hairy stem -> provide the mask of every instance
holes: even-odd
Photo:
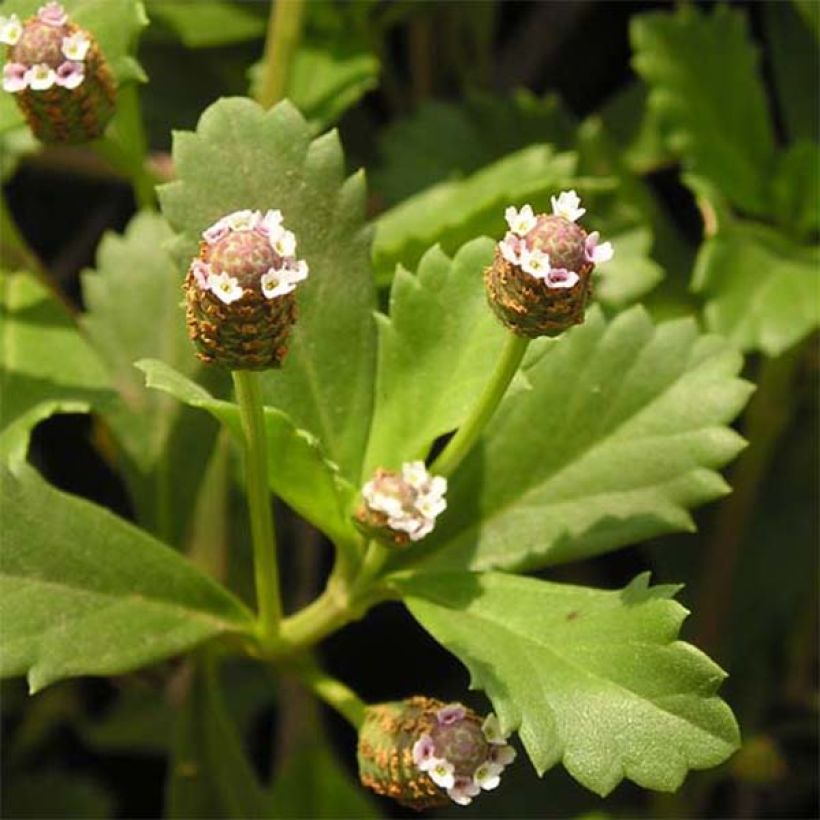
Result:
[[[274,0],[270,15],[261,76],[255,96],[258,102],[265,108],[269,108],[282,99],[285,95],[292,62],[300,41],[304,6],[303,0]]]
[[[266,434],[263,407],[257,374],[251,371],[238,370],[232,373],[239,407],[245,442],[245,464],[247,483],[247,493],[253,545],[255,578],[260,637],[263,646],[273,643],[278,633],[282,612],[276,552],[276,543],[268,480]]]
[[[430,472],[435,475],[450,476],[456,469],[472,448],[478,437],[497,408],[520,365],[529,343],[529,339],[510,333],[492,376],[469,416],[430,467]]]

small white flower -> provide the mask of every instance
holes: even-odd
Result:
[[[12,93],[16,93],[26,89],[28,87],[27,70],[26,66],[20,63],[9,62],[5,64],[3,71],[3,79],[2,84],[3,90]]]
[[[445,499],[434,495],[426,495],[416,500],[415,507],[424,518],[433,520],[447,508],[447,503]]]
[[[526,244],[522,239],[511,232],[508,232],[503,241],[498,243],[499,250],[504,258],[513,265],[518,265],[520,260],[521,253],[526,250]]]
[[[213,224],[202,233],[202,237],[208,244],[212,245],[216,243],[230,231],[230,226],[227,217],[223,217]]]
[[[453,786],[447,790],[448,796],[456,803],[460,805],[468,805],[472,802],[472,798],[478,795],[481,789],[472,779],[465,777],[458,777]]]
[[[296,249],[296,236],[291,232],[281,227],[270,235],[271,246],[278,255],[285,258],[294,256]]]
[[[269,209],[265,213],[257,229],[265,235],[270,237],[274,235],[281,227],[283,219],[281,211],[277,210]]]
[[[57,2],[48,2],[38,10],[37,15],[38,19],[42,22],[57,27],[62,26],[66,23],[68,18],[62,5]]]
[[[296,284],[288,279],[286,269],[282,269],[270,268],[261,278],[261,286],[262,292],[266,299],[270,299],[289,294],[296,289]]]
[[[549,271],[544,281],[548,287],[556,289],[571,288],[575,286],[580,278],[576,272],[567,270],[562,268],[557,268]]]
[[[433,519],[421,518],[414,518],[414,528],[408,533],[411,540],[414,541],[419,541],[421,540],[431,533],[434,528],[435,523]]]
[[[510,765],[515,760],[517,753],[513,746],[506,744],[502,745],[492,744],[489,753],[490,761],[503,767]]]
[[[520,255],[520,266],[522,270],[537,279],[544,279],[550,271],[550,260],[548,254],[538,249],[524,249]]]
[[[428,774],[435,784],[444,789],[449,789],[453,787],[455,783],[454,765],[446,760],[439,759],[433,766],[428,769]]]
[[[286,260],[284,271],[289,282],[296,283],[301,282],[308,278],[309,272],[309,268],[307,262],[303,260],[295,260],[291,259]]]
[[[474,783],[482,789],[487,791],[495,789],[500,783],[500,776],[503,770],[503,766],[490,762],[485,762],[476,769],[473,776]]]
[[[204,262],[201,259],[197,258],[191,262],[191,271],[197,284],[201,289],[206,290],[210,289],[209,282],[209,278],[212,273],[210,265]]]
[[[439,761],[435,756],[435,745],[432,737],[428,734],[423,734],[415,743],[412,749],[413,760],[416,766],[422,771],[427,771],[436,765]]]
[[[403,508],[401,500],[394,494],[384,492],[380,487],[380,483],[376,481],[368,481],[363,488],[363,496],[367,504],[371,509],[389,516],[397,518],[403,516]]]
[[[499,721],[497,717],[494,713],[489,713],[482,724],[482,731],[487,742],[491,744],[506,745],[506,736],[502,733]]]
[[[523,237],[535,227],[537,220],[532,208],[529,204],[525,204],[519,212],[514,206],[508,207],[505,212],[505,218],[510,229],[513,234]]]
[[[562,217],[569,221],[574,222],[582,216],[587,210],[580,207],[580,199],[574,190],[561,192],[557,198],[555,196],[551,197],[551,202],[554,215]]]
[[[21,22],[16,14],[13,14],[8,17],[0,16],[0,42],[9,45],[15,45],[19,40],[22,34],[23,28]]]
[[[33,90],[46,90],[52,87],[56,82],[57,77],[55,71],[48,65],[44,63],[40,63],[30,68],[26,73],[26,80],[29,87]]]
[[[83,83],[85,75],[84,66],[82,62],[64,61],[57,69],[55,82],[59,86],[70,90],[76,88]]]
[[[244,291],[235,277],[231,277],[226,271],[219,274],[210,273],[208,277],[208,286],[212,293],[225,304],[229,304],[243,297]]]
[[[611,242],[606,242],[599,245],[598,242],[600,236],[599,232],[594,231],[587,236],[585,243],[585,258],[590,262],[597,265],[608,261],[612,259],[614,255],[614,250]]]
[[[464,719],[466,712],[465,707],[459,703],[452,703],[443,707],[436,712],[436,719],[439,725],[451,725]]]
[[[78,31],[68,36],[63,38],[61,48],[62,52],[67,59],[73,61],[84,61],[91,44],[89,40],[82,32]]]
[[[427,492],[429,496],[443,497],[446,493],[448,485],[446,477],[436,476],[431,476]]]
[[[262,220],[261,212],[247,209],[233,212],[225,217],[228,226],[231,230],[239,232],[252,230],[260,224]]]
[[[429,480],[429,475],[423,461],[418,460],[413,462],[407,462],[402,465],[402,477],[405,482],[415,489],[420,491],[425,489]]]

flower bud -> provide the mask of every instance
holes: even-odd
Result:
[[[583,323],[586,305],[591,292],[590,278],[596,264],[612,259],[613,251],[611,243],[598,244],[599,234],[595,232],[589,234],[576,222],[585,212],[575,191],[569,191],[552,198],[553,213],[536,215],[528,204],[519,211],[513,207],[507,208],[505,215],[510,230],[497,246],[494,262],[485,272],[485,282],[489,303],[498,317],[514,333],[531,338],[556,335],[573,325]]]
[[[50,2],[40,8],[36,15],[21,23],[17,16],[0,17],[0,42],[7,44],[7,60],[3,69],[3,90],[13,94],[35,136],[45,142],[76,143],[88,141],[100,136],[114,112],[115,87],[111,72],[94,38],[69,20],[60,3]]]
[[[445,495],[447,488],[446,478],[429,475],[422,460],[403,464],[401,473],[380,468],[362,490],[362,501],[356,513],[356,523],[367,536],[397,546],[404,546],[410,541],[419,541],[431,532],[434,527],[437,516],[446,509]]]
[[[450,801],[466,806],[483,790],[492,790],[499,785],[501,772],[515,759],[516,753],[501,733],[497,718],[492,714],[482,720],[476,713],[459,703],[446,704],[431,698],[416,696],[405,700],[374,705],[366,709],[364,721],[359,731],[358,760],[361,783],[378,794],[389,796],[406,806],[418,810],[445,805]]]
[[[282,214],[277,210],[268,210],[263,216],[260,211],[242,210],[225,216],[203,232],[199,256],[192,260],[184,285],[186,296],[188,333],[197,348],[199,358],[207,362],[216,362],[230,369],[261,370],[280,366],[287,351],[286,341],[296,316],[295,288],[308,276],[308,263],[296,258],[296,237],[282,225]]]

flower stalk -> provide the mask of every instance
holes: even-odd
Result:
[[[254,560],[254,570],[257,601],[259,638],[264,647],[273,643],[278,635],[282,612],[274,524],[269,492],[266,437],[263,407],[257,374],[251,371],[237,370],[232,372],[245,440],[246,486],[251,526]]]
[[[340,714],[353,728],[358,729],[362,726],[367,706],[350,687],[339,680],[329,675],[313,662],[309,661],[299,668],[298,673],[301,680],[315,695]]]
[[[293,61],[301,36],[304,5],[303,0],[273,0],[263,60],[262,73],[256,95],[257,100],[264,108],[269,108],[284,98]]]

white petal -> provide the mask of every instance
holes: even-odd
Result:
[[[580,207],[580,199],[574,190],[561,192],[557,198],[555,196],[551,197],[551,202],[554,215],[560,216],[570,221],[574,222],[586,212],[586,209]]]
[[[476,769],[473,776],[474,783],[482,789],[487,791],[495,789],[500,784],[500,775],[503,770],[503,766],[490,762],[485,762]]]
[[[23,28],[21,22],[16,14],[12,14],[8,18],[4,17],[0,17],[0,42],[9,45],[15,45],[19,40],[22,34]]]
[[[453,764],[445,760],[439,760],[436,765],[429,770],[428,774],[435,784],[444,789],[451,789],[455,783],[454,768]]]
[[[295,236],[291,231],[285,230],[281,230],[276,237],[271,237],[271,245],[276,253],[283,257],[289,257],[293,256],[296,250],[296,240]]]
[[[424,462],[420,461],[407,462],[402,465],[402,477],[406,483],[415,489],[419,489],[426,485],[429,479],[429,475],[426,469]]]
[[[487,742],[491,744],[505,744],[506,740],[506,736],[502,734],[500,724],[498,718],[494,713],[489,713],[482,724],[482,731]]]
[[[504,241],[498,242],[498,247],[503,257],[509,262],[514,265],[519,265],[519,251],[517,242],[510,241],[510,237],[517,240],[512,234],[508,234]]]
[[[614,249],[611,242],[605,242],[595,247],[592,253],[592,261],[596,264],[601,264],[607,262],[613,258],[614,254]]]
[[[564,269],[551,269],[545,279],[546,284],[549,288],[558,289],[566,289],[574,287],[580,279],[579,275],[575,272]]]
[[[538,279],[542,279],[546,277],[550,270],[550,260],[548,254],[536,249],[530,250],[526,249],[520,254],[520,265],[523,271]]]
[[[62,39],[61,49],[66,58],[72,61],[83,61],[85,58],[90,47],[90,40],[84,36],[82,32],[74,32],[76,33]]]

